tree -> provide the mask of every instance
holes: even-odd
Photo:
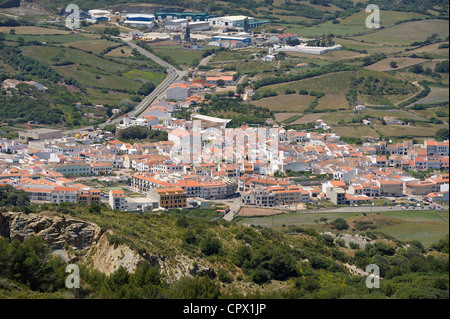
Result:
[[[434,70],[435,72],[444,73],[449,73],[449,60],[445,60],[447,61],[444,61],[437,63]]]
[[[200,248],[203,253],[208,256],[213,255],[219,253],[219,252],[221,248],[222,247],[220,242],[217,238],[207,237],[200,241]]]
[[[249,31],[249,27],[248,18],[247,16],[244,20],[244,32],[248,33],[247,32]]]
[[[225,81],[221,79],[217,80],[217,86],[222,87],[226,86],[225,85]]]
[[[410,67],[409,71],[416,74],[419,74],[424,72],[423,66],[419,64],[417,64]]]
[[[190,28],[188,22],[185,30],[184,41],[189,42],[190,42]]]
[[[330,223],[338,230],[344,230],[349,228],[349,226],[345,219],[341,218],[337,218],[337,219]]]
[[[155,88],[155,84],[152,82],[146,82],[141,86],[137,92],[137,94],[142,95],[149,95]]]
[[[200,277],[202,278],[194,277],[183,277],[180,279],[171,286],[171,297],[175,299],[217,299],[220,295],[220,285],[214,281],[207,277]]]
[[[101,212],[101,206],[97,203],[93,202],[95,203],[91,203],[89,207],[89,213],[96,214],[100,214]]]
[[[443,141],[449,139],[449,129],[447,128],[440,128],[442,129],[437,130],[434,136],[434,138],[438,141]]]
[[[390,67],[393,68],[397,68],[398,66],[396,61],[391,61],[390,63]]]

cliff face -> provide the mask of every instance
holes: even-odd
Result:
[[[12,240],[17,239],[21,241],[34,236],[39,236],[53,249],[61,256],[69,262],[87,262],[92,264],[93,268],[98,270],[108,275],[115,271],[118,267],[123,266],[130,272],[134,271],[144,258],[127,246],[122,244],[113,244],[107,239],[106,234],[99,226],[85,221],[46,214],[27,214],[11,212],[0,213],[0,236],[8,238]]]
[[[107,275],[111,274],[121,266],[125,267],[130,272],[134,272],[137,266],[146,260],[152,265],[158,265],[162,273],[166,275],[169,282],[176,280],[183,276],[196,275],[213,277],[217,276],[213,269],[206,266],[198,265],[199,260],[194,260],[181,254],[169,259],[164,256],[144,252],[140,253],[124,244],[113,243],[109,241],[107,234],[112,234],[112,231],[104,231],[96,224],[77,219],[56,216],[54,213],[26,214],[18,212],[0,212],[0,236],[13,240],[17,239],[21,241],[34,236],[40,236],[56,253],[70,263],[82,263],[87,264]]]
[[[8,238],[21,240],[26,239],[32,236],[40,236],[48,245],[54,249],[61,249],[65,247],[69,247],[75,250],[81,250],[88,249],[97,243],[102,233],[101,229],[96,225],[84,221],[56,216],[41,214],[27,214],[11,212],[0,213],[0,236]]]

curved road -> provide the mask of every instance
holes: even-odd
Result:
[[[176,69],[171,65],[151,53],[131,42],[132,38],[126,38],[122,40],[124,40],[131,48],[135,49],[143,55],[153,60],[153,61],[166,68],[167,75],[161,83],[147,96],[131,111],[127,113],[129,117],[133,117],[140,116],[148,107],[154,100],[161,99],[165,94],[166,89],[173,83],[183,78],[187,73],[187,71],[181,71]],[[65,130],[63,133],[67,135],[76,134],[89,129],[93,129],[93,126],[88,126],[72,130]],[[108,120],[104,123],[97,125],[101,128],[108,124],[115,124],[120,123],[123,116],[112,120]]]
[[[174,68],[173,66],[149,52],[135,44],[131,43],[131,38],[123,39],[131,48],[136,49],[140,53],[145,56],[151,59],[155,62],[166,68],[167,74],[166,78],[159,84],[151,94],[147,96],[137,105],[135,109],[127,114],[131,117],[135,117],[141,115],[145,110],[155,99],[160,98],[165,94],[165,90],[174,82],[179,80],[183,78],[187,73],[186,71],[180,71]]]

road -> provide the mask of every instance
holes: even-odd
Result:
[[[173,66],[149,52],[142,48],[131,42],[131,38],[122,39],[132,48],[135,49],[140,53],[148,58],[152,59],[155,62],[166,68],[167,74],[166,78],[156,87],[154,91],[143,99],[135,108],[135,109],[128,113],[128,116],[133,117],[139,116],[143,114],[145,110],[154,100],[160,100],[165,94],[166,89],[173,83],[182,79],[187,73],[187,71],[181,71],[174,68]]]
[[[165,92],[168,87],[173,83],[182,79],[187,73],[187,71],[181,71],[176,69],[171,65],[151,53],[131,42],[132,38],[125,38],[121,40],[124,40],[131,48],[135,49],[143,55],[153,60],[153,61],[166,68],[167,75],[161,83],[147,96],[131,111],[126,114],[130,117],[137,117],[142,116],[144,112],[152,102],[160,100],[165,96]],[[95,128],[92,126],[88,126],[72,130],[68,130],[64,131],[64,135],[71,135],[81,133],[79,132]],[[108,124],[117,124],[121,122],[122,117],[120,117],[112,120],[108,120],[104,123],[99,124],[98,127],[102,128]]]
[[[224,215],[224,219],[231,222],[239,211],[241,206],[241,198],[240,196],[236,198],[235,198],[233,202],[234,203],[228,204],[230,209],[228,213]]]

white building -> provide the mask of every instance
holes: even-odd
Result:
[[[149,128],[151,128],[151,126],[159,124],[157,117],[148,115],[143,118],[130,118],[126,115],[123,119],[123,123],[118,125],[118,129],[120,130],[125,129],[132,126],[143,126]]]
[[[254,21],[254,18],[240,15],[238,16],[228,16],[218,17],[212,18],[208,20],[211,26],[213,27],[220,28],[231,27],[235,27],[239,24],[243,24],[245,19],[248,18],[248,21]]]
[[[151,211],[159,208],[159,202],[156,200],[146,197],[127,197],[126,200],[127,205],[126,210],[131,212],[135,212],[139,211],[143,212],[147,211]]]
[[[274,45],[274,50],[278,52],[293,52],[304,53],[320,55],[325,53],[331,51],[341,50],[342,46],[340,45],[336,45],[329,47],[322,47],[308,46],[304,43],[296,46],[284,46]]]
[[[174,19],[172,20],[166,20],[165,23],[165,29],[174,31],[177,30],[181,30],[185,29],[188,23],[188,20],[186,19]]]
[[[125,211],[127,208],[127,201],[124,193],[123,190],[110,190],[109,197],[109,204],[112,209],[116,209],[118,210]]]
[[[152,14],[127,14],[124,23],[125,25],[134,27],[137,26],[145,26],[149,27],[153,26],[155,18],[156,17]]]

